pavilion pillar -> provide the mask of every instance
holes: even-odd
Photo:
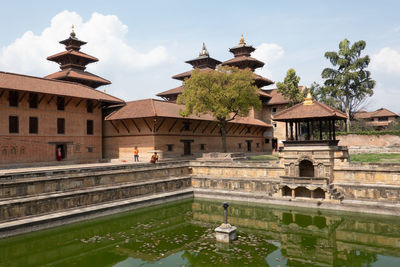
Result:
[[[314,140],[314,122],[312,119],[311,124],[311,129],[310,132],[311,130],[311,135],[310,140]]]
[[[286,136],[286,140],[290,139],[288,137],[288,123],[286,120],[285,124],[286,128],[285,126]]]
[[[295,122],[295,139],[297,142],[298,138],[298,122]]]
[[[319,123],[319,128],[320,136],[320,140],[322,140],[322,121],[320,118]]]
[[[290,140],[293,140],[293,122],[290,122]]]
[[[335,119],[333,119],[333,140],[336,140],[335,126]]]
[[[310,140],[310,123],[311,122],[307,121],[307,140]]]
[[[328,120],[328,124],[329,128],[328,126],[329,130],[329,140],[333,140],[332,139],[331,131],[332,133],[331,126],[331,120]]]

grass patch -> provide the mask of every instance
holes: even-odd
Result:
[[[379,153],[381,154],[375,153],[367,153],[363,154],[351,154],[350,157],[351,161],[358,162],[371,162],[390,163],[400,163],[400,153]]]
[[[267,161],[274,161],[278,160],[278,156],[272,155],[257,155],[255,156],[250,156],[249,159],[250,160]]]

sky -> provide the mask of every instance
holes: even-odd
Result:
[[[368,101],[365,109],[371,111],[382,107],[400,113],[400,15],[400,1],[338,0],[309,0],[255,1],[219,0],[183,1],[173,0],[121,1],[94,1],[0,0],[1,11],[0,22],[0,71],[12,72],[42,77],[60,70],[56,63],[47,61],[46,57],[64,50],[64,46],[57,42],[68,38],[71,31],[71,24],[75,26],[76,37],[88,43],[80,50],[98,58],[99,62],[89,64],[86,70],[112,81],[111,85],[98,88],[127,101],[148,98],[157,98],[156,94],[182,85],[180,81],[172,79],[173,75],[187,71],[192,68],[186,61],[197,57],[204,41],[211,57],[223,61],[233,58],[228,48],[236,46],[242,33],[247,44],[252,45],[257,49],[252,56],[264,62],[265,66],[256,72],[276,82],[283,81],[288,69],[293,68],[301,79],[300,84],[308,87],[315,81],[322,84],[321,73],[323,69],[332,66],[324,56],[326,51],[338,51],[339,42],[346,38],[352,43],[361,40],[365,40],[367,45],[361,56],[369,55],[371,76],[376,82],[373,95]]]

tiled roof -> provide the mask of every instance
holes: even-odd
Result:
[[[328,106],[324,104],[314,100],[312,105],[305,105],[302,103],[300,103],[282,111],[278,113],[273,116],[273,120],[278,121],[300,120],[305,119],[324,118],[347,119],[347,115],[344,113],[334,108]]]
[[[184,109],[184,105],[180,105],[170,102],[152,99],[145,99],[141,100],[133,101],[127,103],[124,107],[112,113],[105,118],[105,120],[111,120],[132,119],[136,118],[157,117],[180,118],[184,119],[179,113],[179,111]],[[261,126],[266,127],[271,127],[271,125],[264,122],[260,120],[255,119],[246,117],[244,118],[240,117],[236,117],[231,123],[237,123],[253,125]],[[193,115],[184,118],[198,120],[216,121],[210,114],[203,114],[199,116]]]
[[[99,84],[103,85],[107,84],[111,84],[111,82],[110,81],[93,74],[89,72],[71,68],[69,68],[58,72],[56,72],[45,77],[45,78],[50,79],[56,79],[58,80],[63,79],[70,78],[78,80],[83,80],[92,81]]]
[[[183,90],[183,86],[179,86],[179,87],[174,88],[160,93],[156,95],[160,97],[172,95],[181,94]]]
[[[61,52],[51,56],[47,57],[47,60],[53,61],[57,61],[57,59],[65,56],[66,55],[71,55],[88,59],[91,62],[97,62],[98,60],[97,58],[84,53],[79,51],[77,51],[70,49],[71,50]]]
[[[67,96],[88,99],[92,99],[101,101],[119,103],[125,102],[122,100],[87,86],[77,83],[56,80],[24,75],[4,72],[0,72],[0,88],[5,89],[17,90],[22,91],[56,95],[63,96]]]
[[[234,65],[238,63],[243,63],[245,62],[247,64],[254,65],[258,67],[260,67],[264,66],[264,64],[263,62],[256,59],[252,57],[248,56],[238,56],[226,61],[222,62],[222,65]]]
[[[188,71],[172,76],[173,79],[184,80],[186,78],[191,76],[191,73],[195,70],[193,69],[189,71]],[[206,67],[208,68],[204,68],[198,69],[201,71],[213,71],[215,70],[210,68]]]
[[[267,104],[268,105],[274,105],[287,104],[289,103],[281,93],[278,93],[277,89],[270,89],[268,90],[261,90],[264,92],[268,94],[271,98]]]
[[[380,108],[380,109],[370,112],[363,111],[355,113],[354,116],[357,119],[364,119],[378,117],[397,117],[399,116],[395,113],[389,110],[384,108]]]
[[[275,83],[269,79],[266,78],[254,73],[253,75],[254,77],[255,82],[259,87],[266,86],[273,84]]]

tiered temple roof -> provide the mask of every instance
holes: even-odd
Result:
[[[55,62],[59,64],[61,71],[51,74],[44,78],[52,79],[69,81],[76,82],[95,88],[104,85],[111,84],[111,82],[103,78],[86,71],[86,65],[98,61],[96,57],[91,56],[80,51],[81,46],[87,43],[78,39],[77,38],[73,28],[70,37],[59,42],[65,46],[66,51],[58,53],[54,55],[48,57],[47,60]]]
[[[187,78],[190,78],[192,72],[196,67],[201,71],[214,71],[217,65],[222,64],[220,65],[235,66],[242,69],[249,68],[254,71],[256,69],[262,67],[264,63],[250,56],[253,51],[255,51],[255,47],[246,44],[242,35],[239,43],[237,46],[230,48],[229,51],[233,53],[235,57],[232,59],[221,63],[221,62],[215,59],[211,58],[208,52],[204,43],[203,44],[202,50],[197,58],[189,60],[185,62],[193,66],[192,70],[177,74],[171,77],[175,79],[183,81]],[[178,95],[182,93],[183,85],[175,88],[162,92],[156,95],[168,101],[176,101]],[[254,73],[253,75],[254,77],[255,85],[260,88],[264,86],[270,85],[274,83],[274,82],[266,78]],[[269,99],[269,94],[261,90],[259,93],[261,98]]]

